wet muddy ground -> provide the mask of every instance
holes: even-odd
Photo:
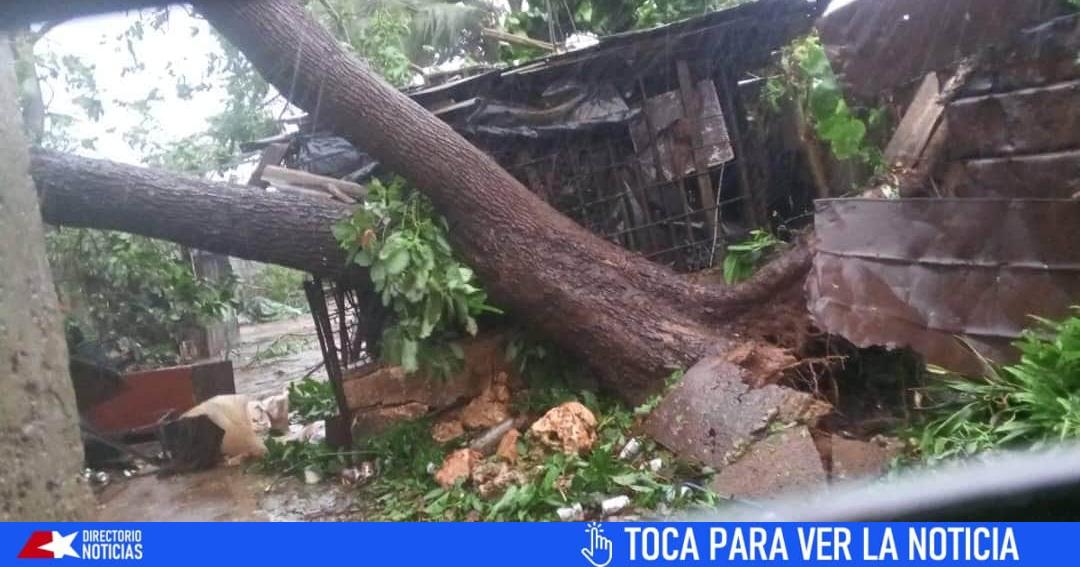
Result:
[[[212,470],[161,478],[149,474],[126,479],[119,475],[112,475],[113,481],[98,492],[98,519],[102,521],[327,521],[355,519],[363,515],[355,491],[330,482],[308,485],[293,477],[281,477],[245,470],[244,466],[222,466]],[[240,331],[240,343],[233,353],[236,392],[257,399],[282,392],[290,381],[298,379],[322,361],[312,319],[306,315],[295,319],[242,327]],[[288,341],[294,351],[281,356],[266,356],[275,341]],[[325,379],[325,371],[320,368],[311,375]]]
[[[357,491],[330,482],[308,485],[293,477],[282,478],[246,471],[240,466],[221,466],[212,470],[160,478],[151,475],[118,481],[105,488],[98,496],[98,521],[342,521],[361,517],[363,511],[356,499]]]

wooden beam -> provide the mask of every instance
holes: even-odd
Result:
[[[481,33],[483,37],[505,42],[534,48],[550,52],[556,51],[556,47],[554,44],[499,30],[488,28],[484,28]]]
[[[691,142],[691,154],[694,164],[701,209],[717,206],[715,211],[704,210],[705,225],[713,237],[715,254],[714,261],[718,258],[721,262],[726,252],[723,233],[718,229],[719,209],[710,178],[707,159],[698,152],[704,145],[701,122],[695,118],[700,112],[701,102],[692,80],[688,64],[685,60],[679,60],[676,65],[684,118],[690,126]],[[680,176],[683,171],[675,173]]]
[[[303,171],[289,169],[274,165],[266,165],[262,173],[261,179],[272,184],[280,184],[325,192],[337,197],[342,193],[355,201],[361,201],[366,197],[367,191],[366,187],[352,182],[314,174]]]
[[[936,74],[932,72],[926,75],[888,144],[884,152],[885,163],[890,167],[911,168],[917,163],[941,120],[945,107],[940,97],[941,87]]]

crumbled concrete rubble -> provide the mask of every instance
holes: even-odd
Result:
[[[510,467],[506,462],[498,462],[489,461],[478,464],[474,467],[471,474],[471,480],[482,498],[493,498],[503,493],[507,487],[513,484],[523,484],[526,480],[525,475],[519,471]]]
[[[518,451],[517,444],[521,434],[517,429],[511,429],[504,434],[500,440],[496,452],[496,456],[503,460],[512,464],[516,463],[518,458]]]
[[[477,451],[467,448],[454,451],[446,457],[442,465],[435,474],[435,481],[444,488],[451,487],[460,480],[470,478],[474,469],[483,459],[483,455]]]
[[[581,454],[591,449],[596,440],[596,418],[590,410],[578,402],[567,402],[550,410],[530,427],[529,433],[540,441],[544,445],[552,449],[568,454]]]
[[[432,426],[431,433],[433,440],[438,443],[443,444],[447,443],[464,435],[465,431],[460,419],[455,416],[450,418],[441,420],[437,422]]]
[[[717,470],[712,487],[720,496],[755,499],[777,496],[785,492],[811,490],[836,480],[880,476],[886,472],[891,461],[903,451],[902,443],[883,438],[863,442],[816,431],[817,422],[832,411],[832,407],[809,394],[774,384],[777,376],[794,361],[786,351],[754,345],[733,350],[723,356],[707,358],[696,364],[659,404],[644,423],[644,432],[680,457],[701,463]]]
[[[753,388],[747,384],[748,371],[719,357],[711,357],[702,360],[688,371],[683,378],[661,402],[644,423],[644,432],[680,457],[719,469],[725,466],[762,436],[771,424],[803,424],[812,426],[832,409],[830,405],[815,399],[812,395],[776,385]]]
[[[509,403],[511,394],[508,383],[508,375],[504,372],[500,372],[493,378],[492,382],[480,395],[472,400],[462,409],[461,416],[462,425],[467,429],[480,429],[493,427],[507,420],[510,416],[510,408]]]
[[[778,496],[788,492],[811,491],[824,485],[828,477],[820,456],[808,429],[804,426],[797,426],[771,435],[749,446],[745,452],[718,472],[713,481],[713,490],[724,497],[755,499]]]
[[[831,477],[834,481],[878,477],[887,472],[890,463],[904,451],[903,443],[896,439],[879,436],[869,441],[853,440],[834,435],[824,439],[824,443],[817,444],[824,454],[826,454],[831,465]]]

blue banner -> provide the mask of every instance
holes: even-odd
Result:
[[[345,524],[286,523],[276,524],[149,523],[141,524],[12,524],[0,524],[0,565],[34,565],[41,559],[193,566],[229,564],[239,567],[331,564],[393,566],[399,565],[593,567],[656,564],[875,564],[952,564],[1003,563],[1023,565],[1074,565],[1080,528],[1073,524],[825,524],[632,523],[438,524],[381,523]]]

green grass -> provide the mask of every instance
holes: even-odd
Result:
[[[1080,437],[1080,317],[1073,316],[1062,321],[1052,321],[1036,318],[1036,325],[1025,332],[1016,344],[1022,355],[1016,364],[1000,365],[988,364],[986,375],[976,378],[959,377],[936,370],[944,379],[927,391],[930,404],[924,421],[912,430],[913,439],[922,457],[931,462],[954,457],[962,457],[988,450],[1059,442]]]

